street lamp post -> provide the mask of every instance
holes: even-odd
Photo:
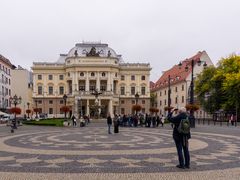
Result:
[[[63,97],[65,108],[66,106],[67,95],[65,94],[64,93]],[[64,112],[65,114],[64,116],[65,118],[66,121],[66,111]]]
[[[171,100],[171,96],[170,98],[171,94],[170,83],[171,78],[169,74],[168,76],[168,115],[170,113],[171,109],[170,110]]]
[[[30,103],[28,102],[27,101],[28,111],[29,111],[29,107]],[[28,119],[29,117],[29,113],[28,114]]]
[[[38,116],[38,105],[37,107],[38,103],[38,100],[35,100],[36,108],[36,117],[35,117],[37,120]]]
[[[19,98],[16,94],[12,97],[10,97],[10,103],[15,105],[14,106],[16,109],[17,104],[21,104],[22,99],[20,95]],[[15,111],[15,115],[13,123],[13,128],[16,129],[17,129],[16,122],[16,113]]]
[[[138,91],[135,95],[136,103],[136,105],[138,105],[138,101],[139,97]],[[136,111],[136,116],[137,114],[137,109]]]
[[[191,76],[190,91],[190,100],[189,102],[192,106],[194,103],[194,67],[195,63],[194,59],[191,59],[191,64],[186,64],[185,69],[185,71],[188,71],[190,65],[191,67]],[[191,107],[190,111],[190,115],[189,117],[190,123],[192,128],[195,128],[195,122],[194,111]],[[203,66],[205,67],[207,66],[206,62],[202,61],[199,59],[198,58],[197,63],[200,66],[202,62],[204,62]],[[179,64],[180,68],[182,65],[181,61]]]
[[[82,100],[80,96],[78,98],[78,102],[80,106],[80,110],[79,115],[80,115],[80,119],[82,119]]]

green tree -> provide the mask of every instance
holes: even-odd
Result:
[[[197,77],[196,82],[196,93],[198,94],[198,98],[201,104],[205,110],[212,113],[213,112],[220,109],[223,109],[227,111],[234,111],[236,107],[239,110],[240,92],[240,56],[232,55],[227,58],[224,58],[220,60],[216,68],[212,66],[207,68]],[[205,96],[208,95],[208,98]]]
[[[211,66],[203,70],[201,74],[199,74],[195,82],[195,89],[198,96],[198,101],[199,99],[200,103],[204,110],[210,113],[212,113],[220,109],[221,109],[221,105],[224,101],[224,93],[221,89],[221,85],[223,80],[223,78],[215,78],[214,80],[214,75],[216,74],[217,68],[213,67],[215,66]]]
[[[221,78],[223,79],[222,88],[221,88],[224,93],[226,98],[224,102],[223,104],[222,102],[222,108],[224,108],[226,110],[232,110],[239,106],[240,96],[240,56],[234,55],[232,55],[227,58],[223,58],[219,63],[219,65],[217,69],[217,71],[214,77],[216,79]]]

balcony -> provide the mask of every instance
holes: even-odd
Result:
[[[78,95],[83,97],[86,96],[93,96],[91,93],[94,91],[75,91],[74,95]],[[99,96],[108,97],[112,96],[115,94],[111,91],[100,91],[102,94]]]

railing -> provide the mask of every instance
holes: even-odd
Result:
[[[239,122],[239,120],[235,121],[236,120],[232,121],[231,121],[226,118],[219,120],[215,120],[212,118],[196,118],[197,123],[200,125],[200,124],[205,125],[212,125],[216,126],[214,125],[225,126],[223,125],[230,126],[234,126],[236,127]]]
[[[85,96],[93,96],[91,93],[94,91],[75,91],[74,95]],[[111,91],[100,91],[102,94],[99,96],[111,96],[116,95]]]

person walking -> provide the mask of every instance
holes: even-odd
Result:
[[[111,134],[111,130],[112,120],[110,113],[109,113],[107,117],[108,133],[109,134]]]
[[[178,110],[178,114],[174,117],[172,117],[173,111],[176,111],[176,109],[175,109],[168,114],[168,120],[172,123],[174,124],[173,133],[173,138],[175,142],[178,155],[179,164],[176,167],[181,169],[190,168],[190,162],[189,145],[188,141],[191,137],[190,128],[190,123],[188,119],[188,116],[186,112],[186,108],[183,107]],[[185,127],[185,132],[182,131],[184,130],[183,128]],[[186,122],[186,124],[182,124]]]

